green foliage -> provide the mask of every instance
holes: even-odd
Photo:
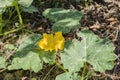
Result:
[[[6,60],[2,57],[0,57],[0,69],[6,68],[9,70],[23,69],[24,70],[31,70],[35,72],[36,72],[40,71],[43,67],[43,63],[47,63],[51,64],[53,63],[55,64],[65,72],[57,76],[55,80],[82,80],[86,79],[87,80],[90,76],[91,78],[92,71],[88,71],[88,73],[85,72],[86,67],[88,64],[92,66],[94,71],[103,72],[104,72],[113,68],[114,66],[114,62],[117,57],[114,53],[114,46],[110,40],[108,39],[101,39],[89,30],[83,30],[78,33],[77,32],[77,36],[82,38],[82,40],[80,41],[76,39],[74,39],[71,41],[66,41],[64,50],[60,52],[60,55],[61,61],[63,64],[63,66],[56,62],[55,63],[56,56],[56,52],[52,52],[46,51],[43,50],[38,47],[38,41],[43,37],[39,34],[34,34],[30,36],[23,41],[18,48],[18,49],[14,47],[15,46],[10,44],[9,43],[8,48],[12,50],[17,49],[17,50],[13,56],[11,62],[12,63],[7,64]],[[52,28],[53,32],[62,31],[63,33],[67,33],[70,32],[70,31],[80,27],[80,22],[82,15],[83,14],[79,11],[71,9],[53,8],[48,8],[50,9],[46,9],[43,13],[43,17],[44,16],[55,23],[53,24]],[[34,0],[1,0],[0,3],[0,34],[2,34],[2,27],[3,25],[2,14],[8,7],[13,6],[16,8],[18,15],[20,24],[22,25],[23,24],[21,15],[19,9],[25,12],[31,13],[36,12],[38,12],[38,9],[35,7],[31,5],[33,1]],[[78,72],[82,69],[80,68],[83,68],[83,71],[81,76],[76,72]],[[93,0],[84,0],[86,2],[91,1]],[[83,0],[75,0],[78,1],[78,2]]]
[[[7,64],[5,59],[4,58],[0,56],[0,69],[5,68],[6,68]]]
[[[71,74],[74,74],[80,70],[80,68],[84,67],[85,69],[86,65],[84,64],[88,63],[94,67],[92,68],[96,71],[103,72],[105,72],[105,70],[109,70],[113,68],[114,66],[114,62],[113,64],[114,60],[118,57],[114,54],[113,50],[114,52],[114,47],[111,41],[107,39],[101,39],[97,36],[92,33],[91,31],[87,30],[84,30],[80,31],[77,35],[82,38],[82,41],[81,42],[76,39],[73,39],[71,43],[70,41],[65,44],[66,45],[64,51],[61,53],[60,54],[62,63],[63,63],[64,68],[68,69],[69,72],[68,73],[64,73],[60,75],[59,74],[56,78],[56,80],[62,80],[63,76],[65,80],[71,80],[71,79],[73,80],[71,76]],[[82,78],[80,79],[80,78],[76,78],[75,80],[77,80],[78,79],[83,80],[84,78],[84,76],[82,76]],[[91,75],[87,74],[87,78],[88,77]],[[84,70],[82,74],[82,75],[84,75]]]
[[[79,78],[81,77],[77,75],[77,73],[72,74],[70,73],[65,73],[58,75],[55,80],[82,80]]]
[[[8,49],[12,50],[16,48],[15,47],[13,44],[9,44],[7,45]]]
[[[42,36],[38,34],[33,34],[35,35],[32,35],[26,39],[25,40],[19,47],[15,55],[14,56],[13,61],[12,59],[12,64],[9,66],[8,67],[9,70],[19,69],[23,69],[26,70],[31,69],[35,72],[38,72],[41,68],[42,70],[43,62],[43,61],[47,63],[54,62],[56,58],[56,54],[53,52],[46,52],[40,49],[37,45],[38,39],[39,41],[42,37]]]
[[[40,50],[37,52],[42,60],[46,63],[48,63],[53,64],[51,63],[55,62],[56,57],[56,53],[55,52],[51,52],[42,50]]]
[[[0,9],[11,6],[14,6],[14,2],[17,1],[17,0],[1,0],[0,3]],[[33,0],[18,0],[19,1],[18,2],[21,6],[28,7],[32,4]]]
[[[19,0],[18,2],[21,6],[28,7],[32,4],[33,0]]]
[[[20,3],[20,7],[19,8],[24,12],[33,13],[34,12],[38,12],[38,10],[35,6],[31,5],[33,1],[34,0],[19,0],[18,3],[19,5]]]
[[[26,39],[19,47],[15,55],[14,56],[13,61],[12,59],[12,64],[9,66],[8,67],[9,70],[20,69],[25,69],[23,70],[31,69],[35,72],[38,72],[41,68],[42,70],[42,62],[39,57],[39,55],[35,53],[36,48],[37,48],[35,44],[36,44],[36,42],[43,36],[35,34],[31,36]]]
[[[32,6],[31,5],[33,1],[34,0],[18,0],[19,1],[17,3],[23,8],[20,8],[24,10],[22,11],[29,12],[31,11],[29,10],[32,10],[32,12],[35,12],[36,10],[36,8]],[[16,2],[17,0],[4,0],[0,1],[0,14],[1,14],[5,11],[2,11],[6,9],[5,8],[12,6],[16,6]],[[33,10],[34,8],[35,10]],[[31,8],[32,8],[33,9],[31,9]]]
[[[113,68],[114,66],[114,61],[117,57],[114,53],[114,46],[112,42],[108,39],[101,39],[96,35],[90,31],[86,30],[84,30],[78,33],[79,38],[80,37],[82,37],[81,46],[82,46],[81,48],[84,52],[84,53],[86,56],[86,61],[93,66],[93,67],[95,71],[104,72],[105,70],[109,70]]]
[[[38,12],[38,9],[34,6],[30,5],[32,6],[27,7],[23,7],[23,6],[20,7],[23,12],[33,13],[34,12]]]
[[[21,13],[21,11],[28,12],[29,13],[38,12],[38,9],[34,6],[31,5],[33,1],[34,0],[0,0],[0,36],[6,35],[17,31],[19,30],[23,30],[24,27],[22,18]],[[17,16],[18,16],[19,20],[19,24],[20,24],[18,29],[13,30],[9,31],[3,33],[3,28],[6,24],[7,23],[5,22],[10,23],[6,21],[12,21],[14,20],[10,20],[10,19],[15,19],[16,17]],[[8,20],[4,21],[6,20],[3,20],[2,15],[4,13],[9,14],[6,16],[10,16],[8,18],[9,20]],[[16,16],[15,13],[15,9],[17,11],[17,15]]]
[[[2,14],[0,14],[0,35],[2,32],[2,25],[3,27],[2,18]],[[0,11],[0,13],[1,13],[1,12]]]
[[[12,4],[14,0],[1,0],[0,3],[0,9],[10,6],[12,6]]]
[[[79,71],[82,66],[83,68],[83,65],[85,61],[86,54],[85,54],[83,49],[79,49],[83,46],[81,46],[79,41],[75,39],[74,38],[73,42],[70,43],[69,47],[65,48],[63,52],[63,53],[60,54],[61,58],[62,63],[63,61],[63,65],[67,70],[68,68],[69,72],[74,72]]]
[[[11,64],[12,65],[8,66],[8,70],[21,69],[22,69],[26,70],[31,69],[35,72],[38,72],[41,68],[42,70],[42,64],[43,66],[41,59],[40,61],[39,55],[31,51],[29,53],[17,55],[13,57],[15,58],[13,59]]]
[[[87,62],[92,65],[95,71],[104,72],[106,70],[112,69],[114,65],[113,61],[116,59],[116,56],[113,51],[114,51],[114,47],[112,43],[113,42],[108,41],[110,40],[105,41],[104,39],[100,39],[99,37],[95,35],[92,32],[85,30],[82,31],[77,34],[80,37],[82,37],[82,41],[81,42],[76,39],[74,39],[69,47],[64,49],[64,52],[60,54],[61,58],[61,62],[62,61],[65,68],[69,70],[69,72],[74,72],[79,71],[82,66],[83,68],[83,64]]]
[[[71,31],[71,30],[79,27],[80,25],[80,23],[79,22],[82,16],[82,13],[76,10],[68,9],[68,10],[60,8],[48,8],[50,9],[46,9],[43,13],[44,16],[49,19],[55,22],[53,25],[52,30],[56,32],[57,31],[62,31],[63,33],[67,33]]]

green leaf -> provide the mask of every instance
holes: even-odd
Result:
[[[50,9],[46,9],[43,13],[44,16],[49,19],[55,22],[53,25],[52,30],[56,32],[57,31],[62,31],[63,33],[67,33],[71,31],[71,30],[79,27],[80,25],[79,21],[81,20],[82,14],[80,11],[69,9],[68,10],[60,8],[48,8]]]
[[[60,54],[61,58],[62,63],[63,61],[63,65],[67,70],[68,68],[69,72],[74,72],[79,71],[82,66],[83,68],[83,64],[86,62],[87,62],[92,65],[95,71],[104,72],[105,70],[109,70],[113,68],[114,64],[114,60],[117,58],[113,51],[114,51],[114,46],[112,42],[110,40],[106,39],[101,39],[96,35],[90,31],[88,30],[84,30],[80,32],[77,35],[82,38],[82,41],[81,42],[76,39],[74,39],[69,47],[65,48],[63,53]]]
[[[14,56],[13,61],[12,59],[12,63],[8,68],[9,70],[20,69],[25,69],[23,70],[31,69],[35,72],[38,72],[41,68],[42,70],[42,65],[43,65],[41,60],[38,54],[36,53],[37,49],[37,45],[36,45],[38,40],[42,37],[42,36],[38,34],[34,34],[32,35],[23,41],[21,45],[19,47],[15,55]]]
[[[33,0],[19,0],[18,3],[23,6],[26,7],[28,7],[32,4]]]
[[[31,13],[40,11],[34,6],[25,7],[21,6],[21,10],[25,12]]]
[[[25,41],[22,42],[22,45],[21,43],[17,51],[19,52],[24,51],[35,50],[39,49],[37,47],[37,42],[43,37],[39,34],[34,34],[30,36],[29,36],[23,40]]]
[[[15,46],[13,44],[9,44],[8,43],[7,48],[11,50],[15,49]]]
[[[0,3],[0,9],[10,6],[12,6],[12,4],[13,0],[1,0]]]
[[[5,68],[6,68],[7,64],[4,58],[0,56],[0,69]]]
[[[22,44],[21,43],[17,51],[14,56],[13,61],[12,59],[12,63],[8,68],[9,70],[20,69],[25,69],[23,70],[32,69],[34,72],[38,72],[41,68],[42,70],[43,61],[47,63],[55,61],[56,58],[56,54],[53,52],[45,52],[45,51],[40,49],[38,46],[38,41],[43,37],[39,34],[34,34],[30,36],[23,41]]]
[[[55,52],[49,52],[48,50],[48,52],[40,49],[38,46],[38,42],[42,37],[42,36],[38,34],[35,34],[29,37],[19,46],[17,54],[18,52],[18,54],[29,53],[29,51],[35,52],[35,53],[39,54],[40,58],[45,62],[48,63],[54,61],[55,61],[56,57],[56,56]]]
[[[23,68],[22,69],[26,70],[31,69],[35,72],[38,72],[41,68],[42,70],[42,64],[43,66],[41,59],[40,61],[39,55],[33,52],[28,52],[30,53],[19,56],[14,57],[14,58],[11,65],[9,66],[8,67],[9,70],[19,69]]]
[[[46,63],[50,63],[55,62],[56,56],[56,52],[52,52],[41,50],[39,50],[38,53],[41,59]]]
[[[80,76],[79,76],[75,73],[72,74],[68,72],[69,73],[64,73],[57,76],[55,80],[80,80]]]
[[[90,31],[86,30],[84,30],[78,33],[79,38],[80,37],[82,37],[83,40],[81,42],[82,46],[83,44],[86,49],[86,51],[85,49],[87,57],[86,58],[87,62],[91,64],[95,70],[96,71],[104,72],[105,70],[109,70],[113,68],[114,66],[114,62],[117,57],[114,53],[114,48],[115,48],[112,42],[108,39],[101,39],[96,35]]]
[[[84,50],[80,48],[83,46],[79,44],[81,43],[77,40],[75,38],[71,43],[69,42],[70,45],[64,48],[64,50],[61,54],[60,52],[61,60],[63,62],[63,66],[71,72],[75,72],[80,70],[81,66],[82,68],[85,61],[86,55],[85,53],[84,55]]]

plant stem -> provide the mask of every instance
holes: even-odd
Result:
[[[24,28],[21,27],[16,29],[15,29],[4,33],[0,34],[0,36],[3,36],[16,32]]]
[[[22,18],[18,5],[18,0],[16,0],[15,3],[15,5],[14,5],[17,11],[18,17],[19,17],[20,27],[23,28],[23,22]]]
[[[82,77],[81,75],[82,79],[80,80],[84,80],[86,71],[86,63],[85,61],[84,66],[82,73]]]
[[[0,14],[0,34],[2,34],[2,14]]]
[[[65,72],[68,72],[66,69],[57,62],[55,62],[56,65]]]

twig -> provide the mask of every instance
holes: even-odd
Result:
[[[43,79],[44,80],[46,79],[48,75],[55,67],[55,64],[48,72]]]
[[[1,71],[0,69],[0,73],[1,73],[7,69],[2,69]]]

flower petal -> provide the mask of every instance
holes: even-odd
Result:
[[[63,36],[62,37],[62,32],[56,32],[54,36],[52,35],[54,34],[48,34],[44,33],[43,35],[43,39],[40,40],[38,44],[40,48],[45,50],[46,51],[50,50],[51,51],[55,50],[58,51],[58,49],[63,50],[64,48],[64,44],[65,40]]]
[[[54,38],[54,39],[56,43],[56,49],[57,47],[56,51],[58,49],[63,50],[64,48],[64,44],[65,40],[63,36],[62,37],[62,32],[56,32]]]

